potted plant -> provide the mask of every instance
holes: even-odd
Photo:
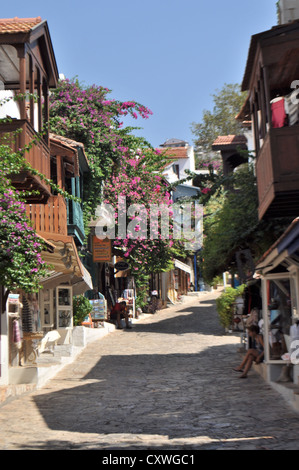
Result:
[[[81,295],[73,297],[73,320],[74,326],[81,326],[81,325],[84,320],[92,311],[92,306],[89,300],[82,294]]]
[[[217,310],[221,324],[226,330],[231,328],[233,323],[233,312],[234,304],[237,298],[243,294],[244,288],[244,284],[236,288],[227,287],[223,293],[216,299],[216,304]]]

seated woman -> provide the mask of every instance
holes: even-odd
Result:
[[[242,362],[238,367],[232,370],[239,372],[243,372],[240,378],[247,378],[247,374],[250,369],[254,360],[256,364],[262,362],[264,355],[264,347],[263,336],[259,333],[260,331],[258,325],[251,325],[248,330],[250,336],[255,342],[257,348],[252,348],[248,350]]]

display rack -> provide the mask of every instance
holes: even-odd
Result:
[[[129,317],[135,318],[136,314],[135,299],[135,290],[133,289],[126,289],[122,292],[122,296],[118,298],[118,302],[125,301],[127,305],[128,309]]]

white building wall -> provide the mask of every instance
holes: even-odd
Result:
[[[8,365],[9,361],[8,352],[9,351],[8,344],[8,329],[7,325],[8,325],[7,313],[6,312],[0,315],[1,327],[1,360],[0,358],[1,367],[0,386],[2,385],[6,385],[9,383],[8,374]]]
[[[4,119],[8,116],[12,118],[19,119],[20,119],[20,113],[18,104],[13,99],[14,95],[12,91],[8,90],[0,90],[0,119]]]
[[[285,24],[294,21],[294,20],[299,19],[299,4],[298,0],[280,0],[279,4],[280,18],[280,24]]]

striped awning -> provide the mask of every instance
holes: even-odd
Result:
[[[178,260],[175,260],[174,264],[176,268],[177,268],[188,273],[189,274],[191,274],[191,267],[182,262]]]

